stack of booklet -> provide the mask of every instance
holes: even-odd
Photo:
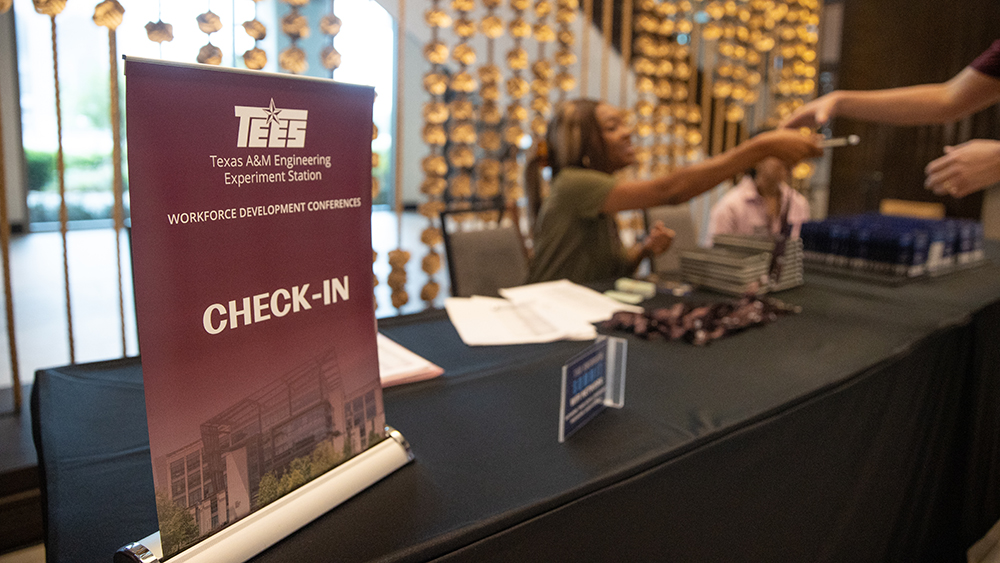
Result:
[[[771,272],[775,243],[774,239],[731,235],[716,235],[713,248],[684,251],[680,256],[683,281],[732,295],[741,295],[751,292],[759,294],[789,289],[803,284],[803,248],[801,239],[790,239],[785,242],[784,253],[778,256],[777,279],[773,282],[768,278]]]
[[[772,292],[780,291],[803,285],[804,281],[804,246],[801,238],[790,238],[785,241],[783,254],[779,256],[780,268],[778,277],[767,289]],[[775,241],[771,238],[730,235],[718,235],[714,237],[715,247],[751,249],[767,252],[771,257],[775,249]]]

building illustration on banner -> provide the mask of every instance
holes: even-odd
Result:
[[[197,525],[200,536],[207,535],[241,518],[275,498],[273,485],[302,467],[304,460],[337,465],[382,439],[385,416],[377,381],[349,393],[345,393],[335,352],[331,350],[326,355],[303,364],[200,424],[201,438],[154,461],[154,485],[157,492],[187,510]]]

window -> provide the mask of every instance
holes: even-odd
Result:
[[[197,472],[200,467],[200,450],[187,455],[186,460],[187,472]]]
[[[184,477],[185,472],[185,464],[183,459],[174,461],[170,465],[170,471],[171,479],[173,480]]]
[[[66,197],[70,220],[105,219],[112,217],[114,197],[110,105],[108,31],[92,22],[94,3],[67,2],[64,11],[56,17]],[[199,49],[210,41],[223,51],[223,66],[245,68],[241,55],[255,43],[243,30],[242,23],[256,18],[266,26],[267,36],[257,45],[267,53],[266,71],[277,72],[279,52],[289,44],[280,30],[280,19],[290,7],[276,0],[222,2],[206,0],[119,0],[126,12],[116,34],[118,54],[195,63]],[[58,219],[59,202],[56,154],[58,149],[50,18],[36,13],[31,0],[15,0],[17,42],[23,141],[27,165],[29,216],[36,229]],[[381,133],[372,148],[381,154],[377,174],[384,177],[390,160],[394,39],[392,18],[372,0],[340,0],[334,7],[344,24],[334,43],[343,56],[341,67],[333,74],[338,81],[376,86],[375,123]],[[329,39],[319,31],[319,20],[329,7],[325,2],[314,2],[301,10],[310,23],[311,36],[300,43],[310,56],[309,76],[329,77],[328,71],[320,65],[318,53]],[[161,20],[172,25],[174,40],[158,44],[148,39],[145,24]],[[195,18],[209,9],[220,17],[223,27],[209,36],[200,31]],[[119,85],[124,129],[124,65],[119,62]],[[128,205],[127,174],[124,179],[126,214]],[[388,204],[386,188],[379,202]]]
[[[185,480],[182,478],[177,480],[172,481],[171,492],[171,496],[175,499],[183,499],[186,492],[185,484]]]

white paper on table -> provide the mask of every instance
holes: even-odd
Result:
[[[642,313],[644,309],[638,306],[621,303],[594,290],[563,279],[555,281],[544,282],[499,290],[500,294],[507,299],[516,303],[544,303],[546,307],[558,311],[560,315],[570,315],[589,323],[594,323],[610,319],[615,312],[624,311]]]
[[[553,310],[530,303],[515,303],[505,299],[476,296],[468,298],[449,298],[445,300],[445,307],[453,324],[466,345],[503,345],[550,342],[565,339],[593,339],[596,335],[596,329],[588,324],[573,323],[559,317]]]
[[[441,375],[445,370],[385,336],[381,333],[377,333],[377,343],[380,377],[382,387],[386,387],[399,384],[424,380]]]
[[[562,334],[562,339],[569,340],[591,340],[597,337],[597,331],[595,326],[580,315],[573,313],[569,313],[545,301],[529,301],[517,302],[505,300],[521,310],[531,310],[537,316],[558,329]]]

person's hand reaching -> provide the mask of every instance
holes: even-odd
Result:
[[[929,163],[925,168],[926,175],[925,187],[938,195],[949,195],[960,198],[994,184],[1000,181],[1000,140],[974,139],[956,146],[945,146],[945,155]]]

